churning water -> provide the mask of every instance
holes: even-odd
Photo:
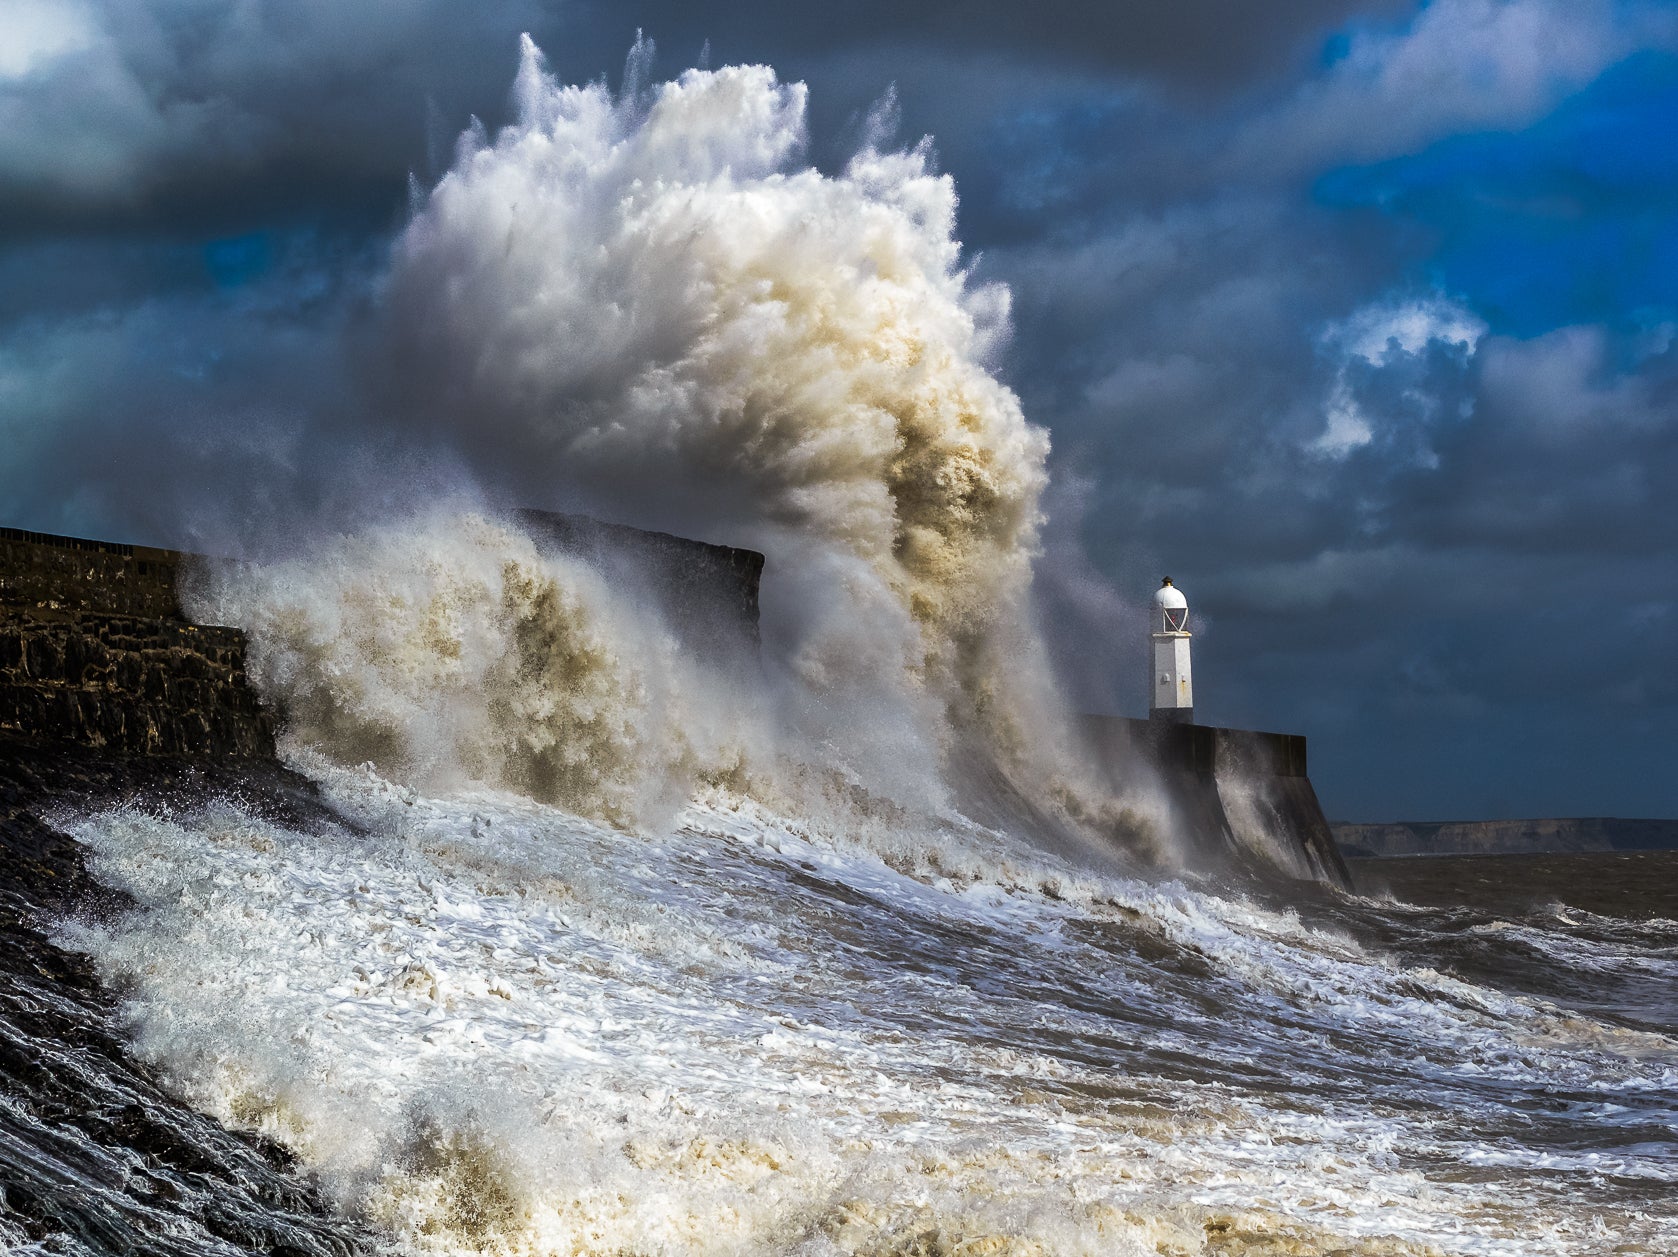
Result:
[[[1452,975],[1487,946],[1525,949],[1505,971],[1590,973],[1595,990],[1678,980],[1678,926],[1671,921],[1504,915],[1314,894],[1300,912],[1180,882],[1085,874],[1042,860],[945,877],[719,789],[703,791],[663,833],[629,833],[503,792],[420,795],[373,774],[309,761],[346,824],[287,830],[230,804],[175,817],[112,811],[76,823],[103,879],[135,896],[133,913],[65,931],[126,994],[139,1050],[193,1106],[286,1144],[397,1251],[467,1253],[1667,1253],[1678,1236],[1678,1045],[1670,1000],[1647,1015],[1567,1003]],[[1008,849],[1008,839],[953,822],[917,837],[928,848]]]

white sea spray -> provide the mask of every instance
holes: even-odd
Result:
[[[699,775],[740,759],[746,722],[728,709],[731,700],[690,665],[660,619],[611,594],[601,573],[574,558],[539,554],[529,538],[476,514],[444,511],[353,536],[334,538],[287,562],[223,567],[193,605],[201,619],[242,625],[250,637],[249,668],[254,685],[286,712],[288,738],[301,745],[321,747],[348,764],[368,761],[417,785],[436,787],[474,780],[500,785],[595,816],[630,824],[670,811],[686,799]]]
[[[956,190],[925,144],[892,153],[870,142],[833,174],[805,162],[805,90],[762,66],[729,66],[648,85],[649,46],[638,46],[624,92],[559,83],[527,40],[515,92],[518,120],[493,136],[471,131],[397,243],[374,337],[385,402],[404,424],[440,434],[497,493],[541,505],[558,493],[636,521],[754,546],[768,555],[763,594],[766,669],[778,680],[779,743],[802,742],[856,774],[872,792],[935,808],[952,763],[974,747],[1018,788],[1079,824],[1140,835],[1148,820],[1085,760],[1048,667],[1030,601],[1049,443],[993,369],[1008,332],[1008,291],[975,279],[955,234]]]

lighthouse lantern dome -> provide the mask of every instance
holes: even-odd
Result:
[[[1186,598],[1173,584],[1171,578],[1163,578],[1161,587],[1154,593],[1153,602],[1158,619],[1156,631],[1176,633],[1187,631],[1188,605]]]

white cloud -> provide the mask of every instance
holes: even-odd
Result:
[[[1456,346],[1472,354],[1487,331],[1485,323],[1467,309],[1440,298],[1399,303],[1382,303],[1366,306],[1330,328],[1324,339],[1376,367],[1393,360],[1399,355],[1418,355],[1434,342]]]
[[[1247,162],[1294,169],[1344,162],[1370,162],[1414,151],[1448,135],[1471,129],[1512,128],[1530,124],[1617,61],[1641,47],[1671,42],[1678,31],[1671,12],[1650,4],[1619,5],[1612,0],[1439,0],[1422,9],[1412,24],[1403,30],[1366,29],[1353,37],[1346,55],[1298,90],[1280,109],[1257,121],[1238,145]]]
[[[1486,324],[1467,309],[1440,297],[1423,300],[1374,303],[1327,327],[1319,342],[1339,363],[1324,406],[1325,430],[1306,447],[1314,453],[1338,459],[1376,440],[1380,422],[1361,401],[1350,370],[1357,362],[1378,369],[1404,366],[1407,360],[1419,360],[1435,344],[1457,349],[1464,362],[1473,356],[1488,330]],[[1441,408],[1437,397],[1409,382],[1400,391],[1407,408],[1431,419]],[[1432,451],[1423,446],[1417,457],[1426,466],[1434,463]]]
[[[95,32],[90,16],[83,6],[63,0],[9,0],[3,17],[0,21],[0,80],[22,78],[37,71],[65,54],[86,48],[94,42]]]
[[[1374,432],[1367,417],[1362,411],[1342,377],[1334,383],[1325,407],[1326,428],[1308,447],[1311,451],[1331,457],[1344,457],[1352,451],[1368,444],[1373,440]]]

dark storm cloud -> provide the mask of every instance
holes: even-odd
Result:
[[[365,211],[366,204],[392,205],[406,171],[426,164],[428,115],[462,126],[469,111],[500,108],[515,63],[518,33],[554,23],[536,4],[462,6],[431,0],[399,5],[300,0],[231,6],[207,0],[19,0],[6,17],[6,51],[0,55],[0,225],[17,232],[166,221],[173,228],[242,213]]]
[[[1074,0],[1048,0],[1034,4],[889,3],[877,0],[847,5],[790,4],[755,1],[706,8],[684,3],[592,4],[585,6],[593,25],[641,25],[676,47],[708,41],[721,58],[777,60],[893,45],[930,49],[940,56],[1002,53],[1012,59],[1126,74],[1222,92],[1316,52],[1325,32],[1354,19],[1381,20],[1404,14],[1411,7],[1402,0],[1288,0],[1262,5],[1229,4],[1223,0],[1184,0],[1169,4],[1132,0],[1093,5]]]
[[[0,433],[11,454],[0,467],[0,496],[11,505],[11,515],[41,529],[73,532],[113,530],[143,541],[176,544],[222,532],[230,514],[269,514],[273,497],[294,498],[311,478],[299,475],[308,431],[344,385],[339,346],[344,317],[334,301],[320,301],[315,279],[306,273],[276,273],[262,287],[217,299],[163,280],[158,291],[131,302],[16,323],[0,347]]]
[[[1674,780],[1651,748],[1678,749],[1678,512],[1678,298],[1672,294],[1671,6],[1627,0],[1468,0],[1073,6],[504,5],[154,2],[20,0],[0,49],[0,436],[10,443],[0,487],[17,523],[162,540],[235,533],[238,513],[340,508],[357,459],[399,464],[407,477],[446,474],[447,453],[400,447],[400,425],[364,426],[347,357],[403,208],[407,173],[434,174],[471,115],[504,120],[520,30],[531,30],[564,78],[616,77],[637,26],[659,41],[658,73],[676,74],[709,39],[715,61],[762,60],[812,85],[811,157],[831,168],[859,142],[868,110],[893,84],[904,144],[930,133],[962,196],[960,231],[980,276],[1011,286],[1016,330],[1004,371],[1056,445],[1044,612],[1081,693],[1133,711],[1143,700],[1136,606],[1164,572],[1179,578],[1202,620],[1196,666],[1209,719],[1310,732],[1318,787],[1347,817],[1678,811]]]
[[[446,158],[450,140],[473,113],[500,121],[521,31],[533,32],[563,76],[590,80],[616,64],[642,27],[687,63],[707,41],[729,60],[760,60],[815,77],[849,58],[873,61],[883,74],[861,84],[866,95],[878,94],[925,50],[947,58],[998,56],[1013,64],[1123,73],[1221,91],[1309,55],[1324,29],[1354,18],[1390,16],[1408,7],[1399,0],[1299,0],[1263,6],[1230,5],[1220,0],[1109,4],[862,6],[743,4],[706,9],[688,4],[570,5],[534,0],[466,6],[435,0],[350,6],[326,0],[277,0],[234,6],[200,0],[15,0],[0,61],[0,225],[15,231],[166,219],[173,225],[291,207],[343,213],[390,205],[393,182]]]

